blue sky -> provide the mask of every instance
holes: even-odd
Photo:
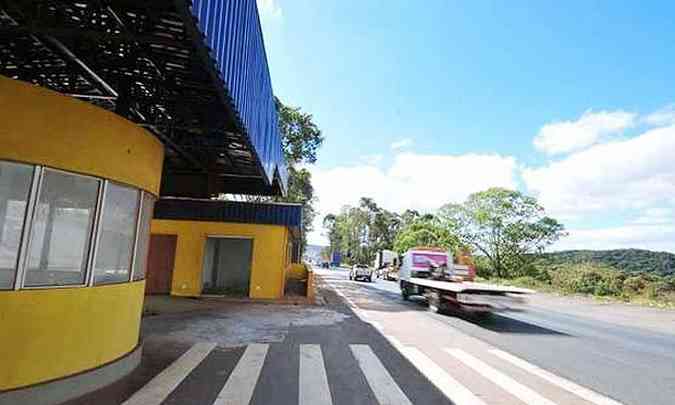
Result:
[[[675,112],[671,78],[675,61],[675,30],[672,23],[675,3],[566,2],[352,1],[258,0],[275,94],[287,103],[313,113],[326,138],[317,166],[312,167],[322,215],[367,195],[393,211],[409,207],[430,211],[448,201],[461,201],[471,192],[494,185],[517,188],[537,196],[551,214],[563,220],[571,234],[557,248],[605,248],[630,246],[675,251],[675,164],[666,152],[675,146]],[[317,229],[309,239],[322,242],[321,229]]]

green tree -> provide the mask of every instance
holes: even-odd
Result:
[[[501,188],[492,188],[470,195],[464,204],[448,204],[441,208],[439,215],[442,222],[452,224],[461,243],[471,247],[486,257],[492,269],[498,277],[506,277],[518,275],[518,271],[526,267],[533,258],[531,253],[541,253],[545,248],[566,234],[563,225],[554,219],[546,216],[543,208],[535,198],[524,195],[520,192]]]
[[[326,230],[332,252],[338,250],[343,253],[346,261],[351,264],[362,263],[370,263],[374,258],[377,251],[385,249],[392,249],[395,236],[402,224],[399,216],[380,207],[371,199],[363,197],[359,201],[359,206],[346,206],[337,214],[330,214],[324,217],[323,224]]]
[[[279,119],[279,128],[282,139],[282,147],[288,167],[289,177],[287,195],[276,200],[282,202],[299,203],[303,205],[302,243],[302,252],[305,248],[307,243],[307,236],[313,229],[312,225],[316,215],[314,206],[316,202],[310,171],[300,165],[305,164],[312,164],[316,162],[318,149],[322,144],[324,139],[318,126],[314,123],[312,115],[304,112],[298,107],[288,106],[275,97],[275,102]]]
[[[402,228],[396,237],[394,243],[394,250],[401,254],[412,248],[418,246],[439,247],[454,252],[460,247],[460,241],[455,232],[454,226],[448,221],[444,222],[431,215],[426,215],[413,220]]]
[[[279,118],[279,129],[282,136],[282,145],[287,162],[292,165],[302,163],[314,164],[317,159],[317,153],[324,140],[321,131],[315,123],[312,115],[302,111],[300,107],[294,107],[286,105],[275,96],[275,102]]]

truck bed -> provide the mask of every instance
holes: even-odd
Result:
[[[419,278],[409,278],[408,283],[430,288],[458,293],[477,292],[483,291],[504,293],[517,294],[533,294],[535,291],[529,289],[514,287],[495,285],[472,282],[454,282],[434,280]]]

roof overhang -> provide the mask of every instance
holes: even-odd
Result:
[[[154,219],[194,221],[227,222],[274,225],[279,225],[288,227],[296,238],[300,238],[302,227],[302,218],[303,212],[301,204],[280,203],[268,203],[179,198],[161,198],[155,203]]]
[[[277,195],[285,193],[287,178],[270,79],[255,0],[224,2],[220,0],[34,0],[0,0],[0,74],[49,88],[86,101],[119,114],[152,132],[164,143],[166,151],[161,191],[163,195],[203,198],[225,193]]]

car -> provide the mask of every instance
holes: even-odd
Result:
[[[349,274],[349,279],[357,281],[358,280],[364,280],[372,283],[373,275],[373,270],[367,265],[361,264],[357,264],[352,267]]]

